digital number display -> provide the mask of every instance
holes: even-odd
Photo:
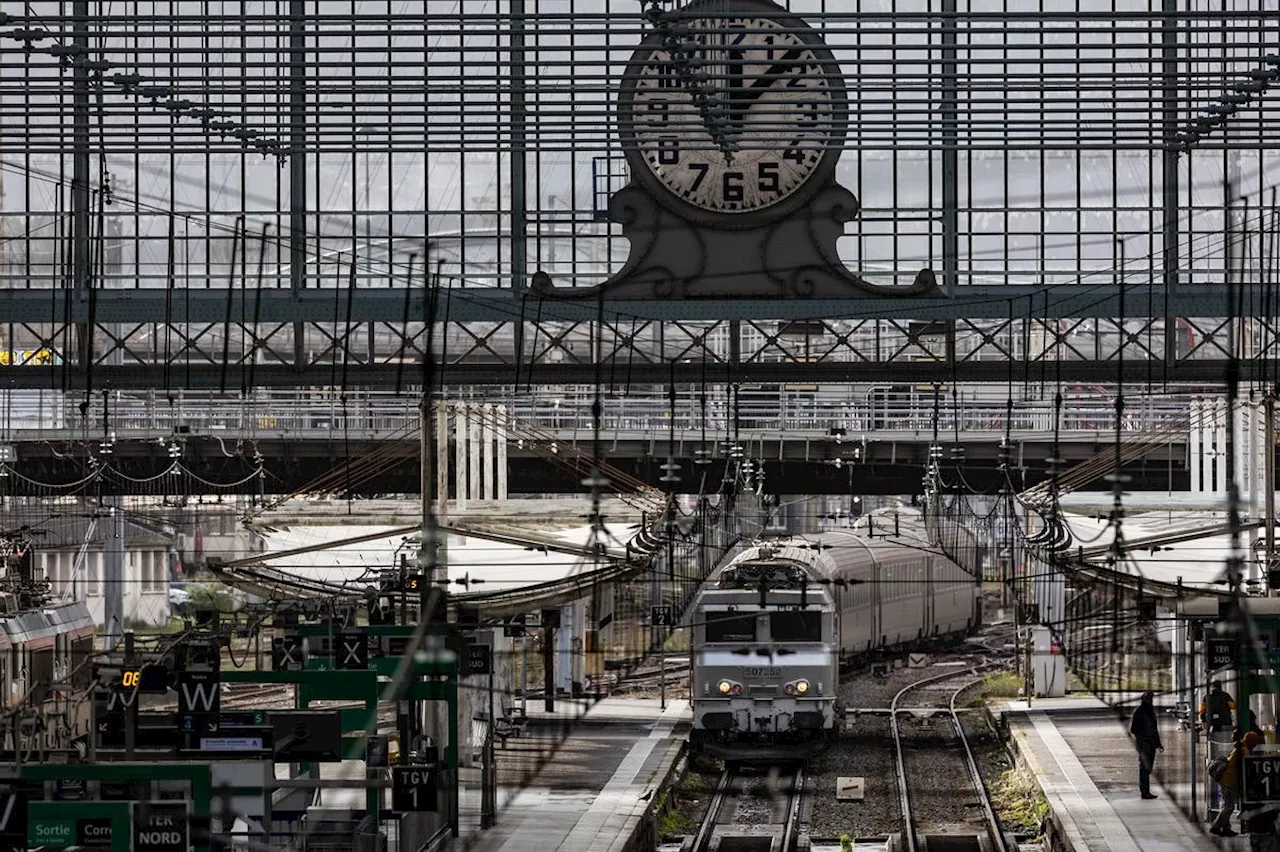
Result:
[[[139,687],[141,675],[141,670],[127,670],[122,673],[121,680],[121,686],[128,688],[134,688]]]

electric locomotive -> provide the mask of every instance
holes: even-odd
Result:
[[[843,714],[838,698],[839,663],[865,653],[965,635],[980,625],[980,573],[976,547],[966,549],[965,565],[957,564],[928,542],[919,514],[900,509],[901,519],[877,512],[876,519],[853,529],[828,531],[818,536],[755,544],[713,574],[694,605],[691,648],[692,746],[719,757],[762,760],[816,753],[839,732]]]

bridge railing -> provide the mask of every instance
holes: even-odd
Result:
[[[707,392],[705,403],[697,391],[678,393],[674,407],[665,393],[606,394],[601,427],[607,433],[635,433],[661,438],[672,428],[684,434],[705,432],[711,441],[738,428],[741,432],[831,435],[842,429],[845,441],[887,432],[930,437],[934,431],[935,405],[932,395],[917,394],[889,397],[861,389],[823,388],[813,391],[741,391],[735,403],[721,390]],[[179,391],[170,398],[161,393],[111,393],[105,401],[106,429],[121,439],[188,432],[240,438],[256,435],[310,435],[344,430],[370,438],[413,434],[419,423],[418,401],[413,396],[362,390],[342,395],[320,390],[259,391],[242,399]],[[104,399],[97,394],[82,411],[83,396],[55,391],[0,391],[0,440],[81,437],[94,440],[104,435]],[[1009,429],[1017,433],[1050,433],[1058,413],[1052,400],[1017,400],[1010,413],[1005,399],[943,396],[935,406],[940,441],[953,441],[955,433],[998,435]],[[484,403],[505,405],[510,418],[521,426],[579,438],[593,433],[591,391],[485,394]],[[1104,399],[1065,399],[1060,414],[1059,431],[1069,438],[1115,432],[1115,407]],[[1176,428],[1186,423],[1190,399],[1165,399],[1160,402],[1128,403],[1121,431],[1127,433]],[[462,398],[452,404],[482,404]]]

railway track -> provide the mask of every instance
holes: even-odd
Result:
[[[978,671],[991,664],[983,664],[918,680],[899,691],[891,703],[890,724],[896,758],[895,764],[902,817],[901,836],[892,840],[889,849],[897,852],[1017,852],[1019,846],[1001,829],[956,707],[956,698],[975,681]],[[957,778],[968,778],[968,791],[957,789]],[[957,688],[947,683],[961,677],[970,678]],[[911,694],[913,707],[903,700]],[[902,720],[911,718],[909,726]]]
[[[722,773],[711,801],[688,852],[797,852],[801,847],[801,812],[806,778],[803,764],[785,770],[774,767],[755,769],[729,765]]]

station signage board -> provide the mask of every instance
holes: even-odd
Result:
[[[1242,770],[1244,801],[1250,803],[1273,802],[1280,801],[1280,755],[1251,755],[1244,758]]]
[[[477,675],[493,675],[491,647],[487,644],[469,643],[464,646],[463,664],[464,670],[460,672],[460,676]]]
[[[1207,668],[1211,672],[1234,666],[1236,661],[1238,642],[1235,638],[1210,637],[1206,639]]]
[[[190,827],[186,804],[169,802],[134,803],[133,824],[133,849],[137,852],[189,852]]]
[[[305,659],[301,637],[293,635],[273,637],[271,646],[272,668],[276,671],[302,671],[305,667]]]
[[[418,766],[398,766],[392,768],[392,810],[403,813],[414,812],[437,811],[437,794],[435,768]]]
[[[338,670],[366,670],[369,666],[368,640],[364,631],[354,630],[352,631],[342,631],[339,635],[334,654],[335,665]]]
[[[29,802],[27,808],[27,846],[39,846],[50,849],[63,849],[75,846],[114,852],[131,852],[131,818],[129,802]]]

